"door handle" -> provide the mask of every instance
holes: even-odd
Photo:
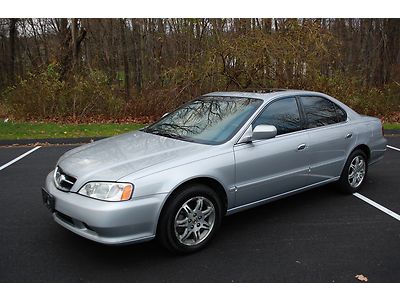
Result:
[[[348,139],[349,139],[354,135],[352,133],[348,133],[345,138]]]
[[[302,143],[304,144],[300,144],[297,148],[298,151],[304,150],[306,148],[306,144]]]

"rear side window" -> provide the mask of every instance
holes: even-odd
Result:
[[[299,112],[296,100],[294,97],[277,100],[277,101],[270,103],[266,108],[256,120],[253,124],[253,129],[258,125],[274,125],[277,129],[277,135],[297,131],[302,129]]]
[[[334,104],[336,110],[338,122],[343,122],[347,120],[347,114],[343,109],[338,106],[339,105]]]
[[[308,121],[308,127],[313,128],[333,124],[344,121],[347,117],[345,112],[340,108],[332,102],[324,98],[318,97],[300,97],[307,121]]]

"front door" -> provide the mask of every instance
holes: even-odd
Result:
[[[309,141],[309,136],[307,132],[303,131],[303,123],[300,117],[297,100],[293,97],[276,100],[269,104],[255,121],[252,125],[254,130],[256,125],[263,124],[274,125],[277,129],[277,136],[271,139],[254,141],[252,143],[238,144],[234,146],[234,151],[236,167],[236,207],[248,204],[257,201],[262,200],[294,190],[306,186],[309,167],[308,145]]]

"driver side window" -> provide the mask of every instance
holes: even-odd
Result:
[[[274,125],[277,129],[277,135],[288,133],[300,130],[302,129],[299,110],[297,104],[296,99],[293,97],[278,100],[269,104],[266,108],[253,123],[253,129],[258,125]]]

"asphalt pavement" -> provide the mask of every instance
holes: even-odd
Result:
[[[106,246],[89,241],[70,232],[54,222],[49,212],[42,204],[40,189],[48,173],[53,169],[58,158],[74,146],[44,146],[0,171],[0,282],[358,282],[355,276],[361,274],[367,277],[370,282],[400,282],[400,221],[384,212],[352,195],[339,194],[334,185],[319,188],[224,218],[221,228],[213,242],[203,251],[187,256],[176,256],[169,253],[155,241],[120,247]],[[399,177],[400,173],[400,151],[388,149],[383,160],[370,168],[366,183],[359,194],[400,215]],[[0,167],[29,150],[33,147],[0,147]],[[400,149],[400,137],[388,137],[388,144]]]

